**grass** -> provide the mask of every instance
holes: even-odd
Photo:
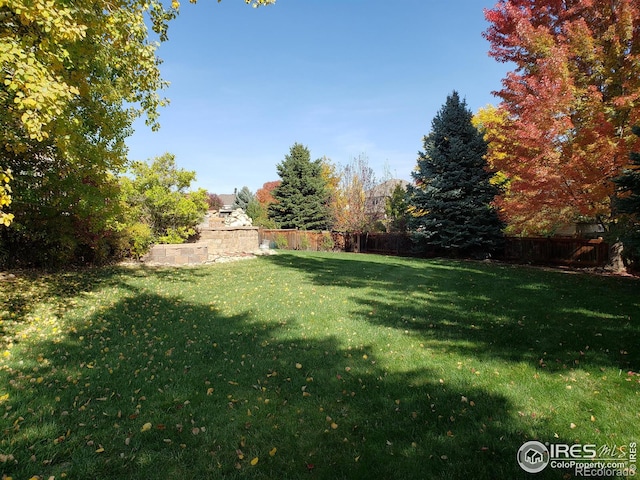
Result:
[[[291,252],[249,261],[192,268],[115,267],[49,275],[21,272],[14,282],[0,282],[0,475],[19,479],[184,478],[321,479],[420,478],[528,478],[515,461],[517,449],[527,440],[619,446],[639,440],[640,408],[640,301],[638,280],[600,277],[504,265],[360,255]],[[535,478],[571,478],[571,471],[547,469]]]

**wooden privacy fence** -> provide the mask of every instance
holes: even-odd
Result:
[[[351,252],[414,256],[413,246],[409,233],[359,233],[302,231],[293,229],[285,230],[259,229],[259,243],[269,242],[271,247],[305,250],[329,250]],[[495,258],[508,261],[523,263],[593,267],[606,265],[609,259],[609,245],[601,239],[568,238],[562,237],[506,237],[504,251],[496,253]]]
[[[364,233],[359,235],[360,247],[362,252],[369,253],[396,255],[411,255],[413,250],[413,245],[410,236],[404,233]]]
[[[267,242],[271,248],[283,248],[297,250],[332,250],[336,249],[336,240],[338,233],[325,231],[321,232],[315,231],[305,231],[294,229],[259,229],[259,242],[261,245]],[[342,250],[342,247],[337,249]]]
[[[555,264],[590,267],[606,265],[609,259],[609,246],[602,238],[594,239],[570,238],[555,237],[549,238],[525,237],[507,237],[503,256],[503,260],[540,264]]]

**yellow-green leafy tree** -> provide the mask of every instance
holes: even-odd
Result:
[[[4,211],[5,207],[11,204],[11,188],[9,184],[12,177],[10,169],[5,171],[0,170],[0,225],[9,226],[14,217],[13,214]]]
[[[158,109],[167,102],[159,94],[166,84],[161,77],[157,53],[158,41],[166,41],[168,24],[179,12],[180,2],[156,0],[0,0],[0,153],[4,166],[13,172],[12,188],[13,194],[12,212],[15,216],[12,228],[0,232],[0,245],[6,256],[15,257],[26,251],[33,260],[32,251],[43,252],[46,263],[55,258],[65,263],[81,249],[85,258],[108,255],[108,244],[118,206],[113,200],[118,176],[127,162],[125,140],[135,119],[144,115],[150,128],[158,128]],[[255,7],[275,0],[244,0]]]

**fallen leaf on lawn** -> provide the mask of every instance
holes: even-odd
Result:
[[[214,389],[210,387],[210,388],[207,389],[207,395],[212,395],[214,391]]]
[[[194,427],[193,429],[192,427],[192,434],[194,435],[198,435],[200,433],[200,429],[198,427]]]
[[[148,422],[142,426],[142,427],[140,431],[143,432],[150,430],[152,427],[152,423]]]
[[[269,455],[273,457],[276,453],[277,452],[277,448],[275,447],[273,448],[269,451]]]
[[[94,452],[98,453],[102,453],[106,450],[100,445],[99,444],[99,448]]]
[[[572,423],[570,425],[571,430],[572,429],[576,428],[576,424]]]
[[[296,369],[302,369],[302,364],[298,363],[295,364]]]
[[[331,426],[331,428],[335,430],[336,429],[338,428],[338,424],[334,422],[332,422],[330,426]]]
[[[253,467],[254,466],[258,463],[259,459],[260,458],[256,457],[252,459],[250,463]]]

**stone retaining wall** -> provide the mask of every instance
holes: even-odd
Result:
[[[209,256],[231,253],[254,252],[259,248],[258,231],[258,227],[220,227],[216,228],[205,228],[201,230],[199,243],[207,244]]]
[[[195,243],[175,244],[162,244],[154,245],[142,259],[143,262],[171,265],[201,264],[214,261],[222,256],[244,253],[256,252],[259,248],[258,227],[219,227],[217,228],[202,228],[199,241]]]
[[[208,249],[206,244],[195,243],[185,244],[162,244],[154,245],[146,255],[141,260],[146,263],[153,263],[173,265],[200,264],[208,261]]]

